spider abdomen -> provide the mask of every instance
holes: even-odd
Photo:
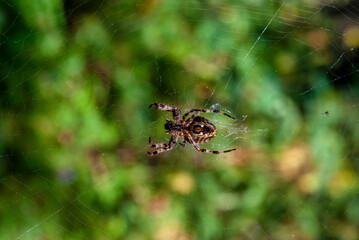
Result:
[[[217,131],[216,128],[210,121],[203,117],[198,116],[193,119],[193,120],[191,124],[189,125],[188,130],[192,137],[194,141],[198,144],[199,144],[207,142],[216,136]]]

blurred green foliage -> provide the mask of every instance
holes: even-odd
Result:
[[[195,1],[149,0],[142,1],[19,0],[0,2],[0,90],[0,180],[0,239],[268,239],[359,239],[358,161],[359,157],[358,102],[358,64],[359,28],[354,20],[359,11],[351,1],[329,5],[319,1],[267,1],[261,0],[225,1],[211,0]],[[219,136],[203,147],[218,150],[227,149],[236,146],[237,152],[214,156],[197,152],[189,143],[185,149],[176,149],[153,158],[146,157],[149,135],[158,142],[167,140],[163,127],[165,117],[171,118],[169,113],[147,108],[152,101],[182,108],[217,108],[239,118],[234,122],[222,116],[206,115],[219,129]]]

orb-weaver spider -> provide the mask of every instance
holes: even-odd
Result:
[[[183,141],[179,144],[184,148],[186,141],[193,145],[198,151],[216,154],[220,154],[230,152],[237,149],[231,149],[223,151],[217,151],[202,149],[197,145],[207,142],[216,136],[217,131],[215,126],[207,119],[203,117],[198,116],[201,112],[210,113],[219,113],[234,119],[233,117],[223,112],[218,110],[198,109],[192,109],[183,115],[181,120],[181,112],[179,108],[157,103],[153,103],[148,107],[150,108],[153,106],[160,110],[172,112],[173,116],[173,122],[167,119],[166,120],[166,124],[164,126],[167,134],[172,133],[172,135],[168,144],[163,143],[155,144],[151,144],[151,136],[149,139],[149,146],[152,148],[157,148],[157,150],[153,152],[148,152],[148,155],[153,156],[163,152],[171,150],[173,148],[179,137],[183,138]],[[193,113],[193,115],[186,120],[186,117]]]

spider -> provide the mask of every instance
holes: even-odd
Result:
[[[153,103],[148,107],[150,108],[153,106],[160,110],[172,112],[173,116],[173,122],[167,119],[164,127],[166,131],[166,134],[173,133],[168,144],[163,143],[155,144],[151,144],[151,136],[149,139],[149,146],[152,148],[157,148],[157,150],[153,152],[148,152],[148,156],[153,156],[166,151],[172,150],[179,137],[183,138],[183,141],[178,143],[184,148],[186,141],[193,145],[195,149],[201,152],[204,152],[216,154],[220,154],[230,152],[237,149],[233,149],[222,151],[217,151],[202,149],[197,145],[207,142],[216,136],[217,131],[216,128],[210,121],[203,117],[198,116],[201,112],[210,113],[219,113],[234,119],[233,117],[223,112],[218,110],[196,109],[192,109],[183,115],[181,120],[181,112],[179,108],[157,103]],[[186,117],[193,113],[193,115],[186,120]]]

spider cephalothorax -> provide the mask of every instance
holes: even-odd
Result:
[[[219,113],[227,116],[233,119],[235,119],[227,114],[221,111],[217,110],[197,109],[193,109],[183,115],[181,120],[181,111],[176,107],[171,107],[167,105],[153,103],[148,107],[150,108],[153,106],[161,110],[167,111],[171,111],[173,115],[173,122],[167,119],[164,127],[167,134],[172,133],[172,135],[169,143],[167,144],[162,143],[158,144],[151,144],[151,138],[149,138],[149,146],[153,148],[157,148],[157,150],[153,152],[147,152],[151,156],[158,154],[162,152],[171,150],[177,141],[179,137],[183,137],[183,141],[179,144],[184,148],[186,141],[192,144],[198,151],[211,153],[218,154],[224,153],[236,150],[237,149],[233,149],[222,151],[214,151],[205,149],[201,149],[198,145],[199,144],[207,142],[216,136],[217,131],[216,128],[210,121],[203,117],[198,116],[201,112],[214,113]],[[186,120],[186,117],[193,113],[193,115]]]
[[[166,133],[170,133],[174,131],[181,131],[185,128],[180,124],[174,124],[172,121],[166,120],[166,124],[164,125],[166,132]]]

